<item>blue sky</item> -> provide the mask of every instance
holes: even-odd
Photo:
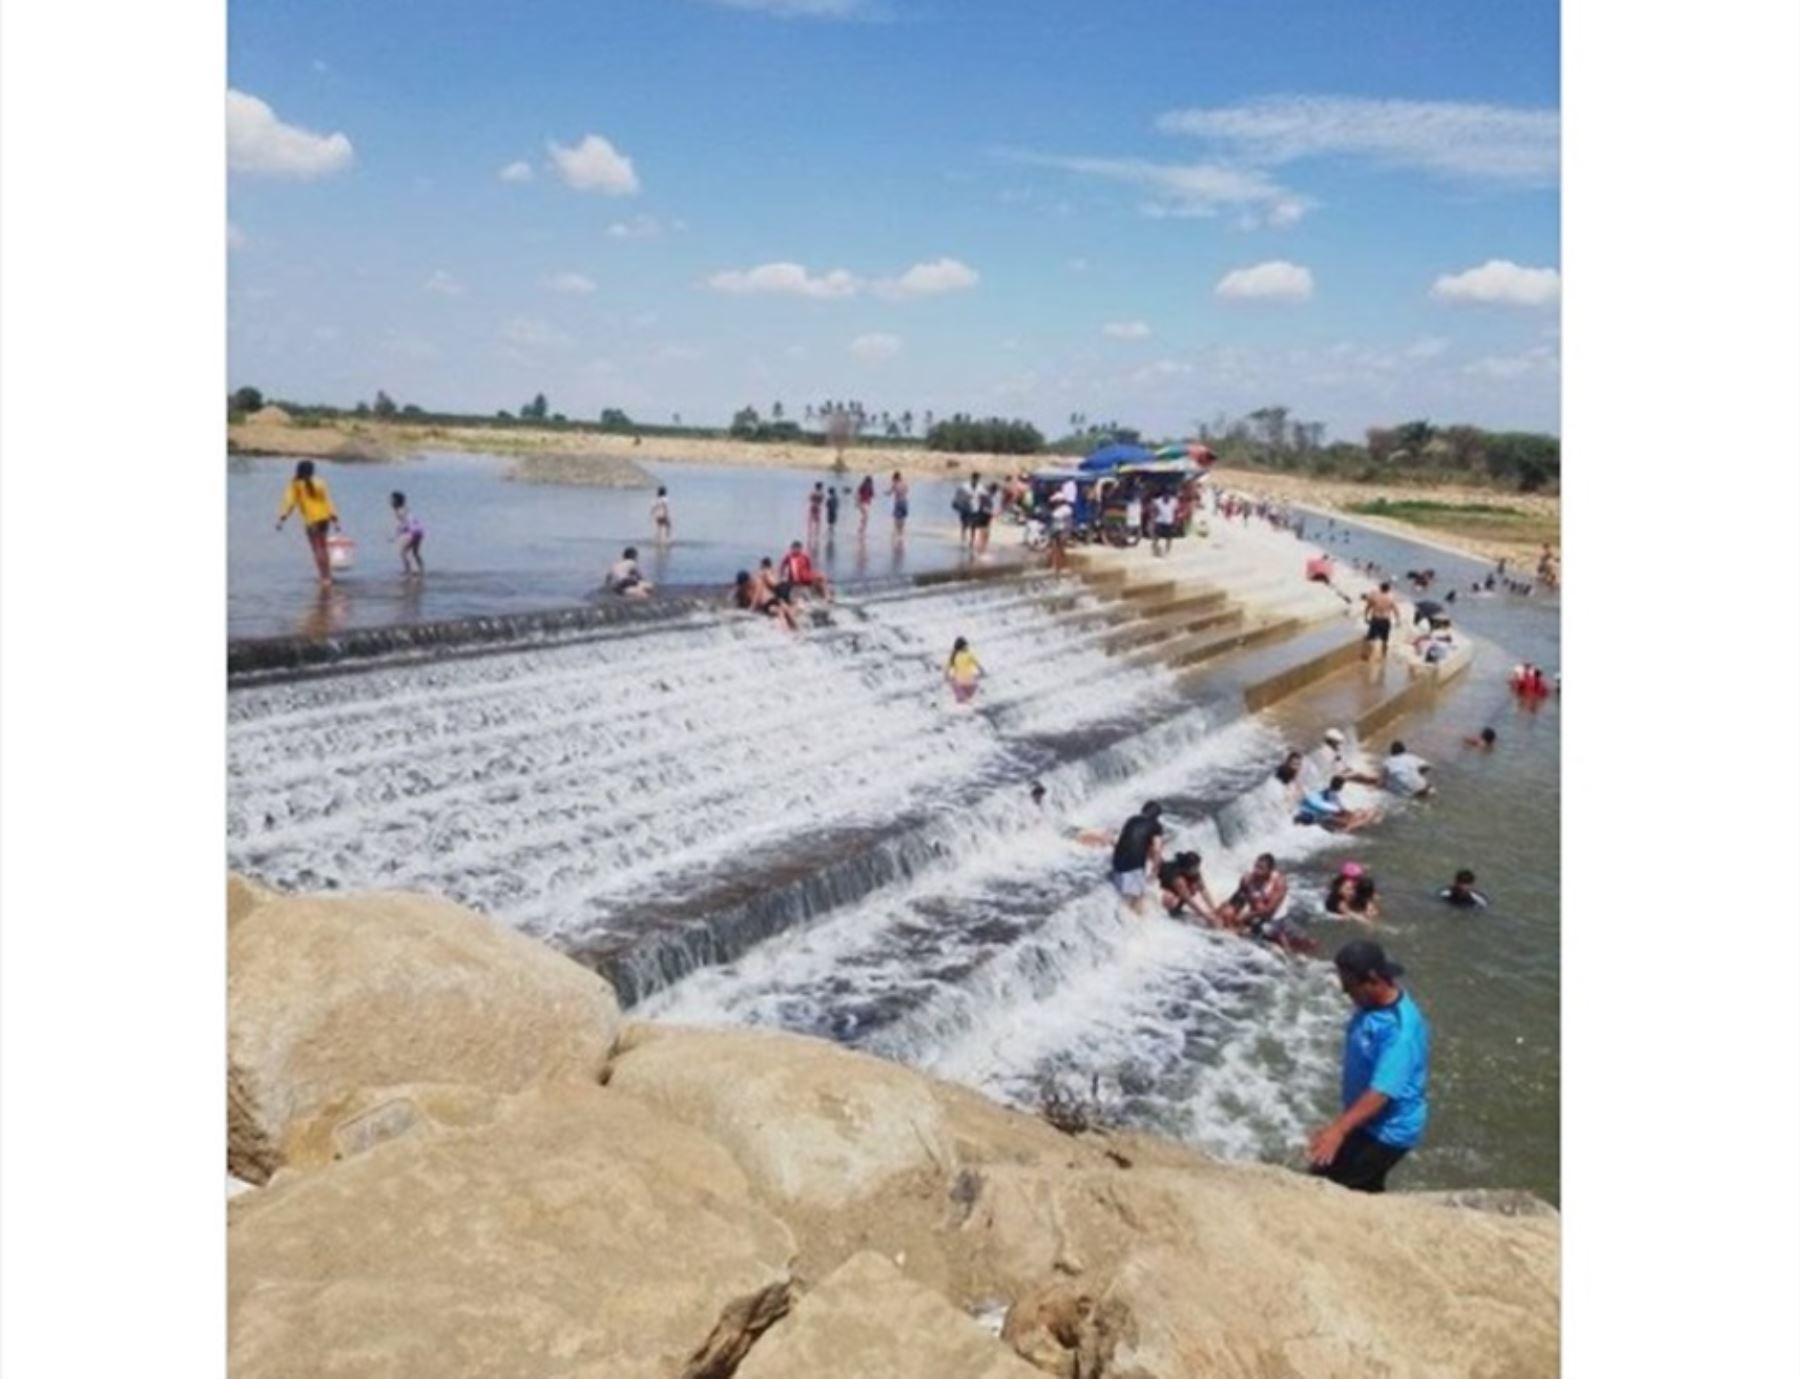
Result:
[[[874,410],[1021,415],[1057,431],[1075,410],[1173,435],[1197,420],[1278,402],[1344,436],[1409,417],[1554,431],[1559,411],[1558,7],[1533,0],[1265,0],[1217,5],[1139,0],[619,0],[280,5],[239,1],[229,11],[230,376],[277,396],[348,404],[377,390],[439,410],[513,408],[539,390],[572,417],[616,405],[645,420],[723,421],[736,406],[857,397]]]

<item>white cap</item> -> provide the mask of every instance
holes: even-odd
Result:
[[[1340,744],[1344,741],[1344,733],[1339,729],[1334,727],[1326,730],[1322,737],[1324,741],[1335,745]]]

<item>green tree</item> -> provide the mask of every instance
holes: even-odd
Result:
[[[251,413],[261,410],[264,405],[263,396],[259,389],[252,386],[243,386],[234,391],[231,395],[229,402],[230,409],[237,412]]]
[[[390,419],[398,413],[398,408],[392,398],[382,390],[377,390],[372,410],[376,417],[385,420]]]

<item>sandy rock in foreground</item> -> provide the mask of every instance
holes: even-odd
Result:
[[[638,1025],[613,1065],[609,1086],[655,1103],[724,1143],[755,1185],[782,1203],[833,1211],[869,1197],[893,1180],[916,1171],[947,1173],[956,1162],[944,1115],[928,1080],[898,1065],[860,1056],[825,1042],[772,1031],[663,1030]]]
[[[747,1183],[721,1148],[627,1096],[565,1083],[494,1101],[491,1124],[396,1138],[318,1172],[287,1173],[268,1188],[236,1198],[229,1209],[230,1357],[232,1379],[315,1379],[333,1374],[371,1379],[683,1379],[722,1374],[787,1307],[792,1237],[782,1224],[751,1201]]]
[[[839,1379],[1042,1379],[1042,1374],[936,1293],[906,1278],[894,1264],[878,1254],[863,1252],[849,1259],[803,1298],[789,1317],[775,1325],[759,1340],[737,1372],[737,1379],[795,1379],[799,1376],[835,1376]]]
[[[1142,1135],[1066,1134],[959,1087],[818,1040],[770,1032],[627,1025],[606,1068],[618,1016],[606,984],[546,949],[456,907],[411,896],[322,900],[258,897],[231,925],[231,1170],[262,1187],[229,1204],[233,1379],[340,1375],[389,1379],[713,1379],[819,1375],[845,1379],[1021,1379],[1021,1370],[1069,1379],[1536,1379],[1558,1368],[1559,1217],[1536,1200],[1507,1192],[1363,1196],[1272,1166],[1230,1164]],[[1001,1343],[965,1313],[1006,1308]],[[786,1322],[796,1280],[822,1280]]]
[[[228,928],[231,1171],[259,1182],[284,1158],[290,1128],[358,1089],[414,1082],[446,1082],[512,1092],[551,1077],[593,1081],[602,1072],[620,1020],[616,999],[605,981],[535,941],[449,902],[417,895],[374,893],[351,897],[285,897],[256,904]]]
[[[1198,1171],[1142,1170],[1105,1178],[1078,1173],[1040,1183],[1041,1192],[984,1228],[1024,1240],[1061,1233],[1090,1261],[1080,1280],[1092,1303],[1062,1337],[1066,1350],[1100,1357],[1106,1379],[1177,1379],[1198,1373],[1225,1379],[1343,1379],[1376,1374],[1394,1379],[1505,1378],[1556,1374],[1558,1350],[1558,1224],[1554,1216],[1511,1219],[1391,1195],[1371,1198],[1276,1170],[1214,1165]],[[1071,1313],[1068,1299],[1023,1297],[1007,1330],[1044,1347],[1039,1315]]]
[[[280,893],[254,880],[232,872],[228,875],[227,892],[227,928],[232,928],[243,918],[265,903],[280,898]]]

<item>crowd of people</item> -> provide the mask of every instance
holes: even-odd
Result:
[[[1313,1171],[1353,1190],[1383,1192],[1389,1171],[1418,1143],[1425,1125],[1430,1036],[1428,1021],[1398,981],[1404,969],[1389,960],[1381,945],[1364,938],[1342,945],[1332,959],[1340,987],[1356,1008],[1345,1034],[1342,1113],[1310,1138],[1307,1153]],[[1167,916],[1265,943],[1294,960],[1314,956],[1320,945],[1290,907],[1290,886],[1273,853],[1260,853],[1222,901],[1214,897],[1197,850],[1168,851],[1162,805],[1151,799],[1111,837],[1110,879],[1126,907],[1140,915],[1154,896]],[[1431,765],[1396,738],[1377,767],[1368,767],[1351,753],[1344,732],[1328,728],[1315,755],[1328,783],[1313,791],[1305,788],[1306,752],[1287,750],[1273,772],[1300,824],[1348,833],[1379,821],[1379,808],[1351,809],[1339,796],[1351,783],[1378,788],[1402,800],[1432,795]],[[1373,928],[1383,916],[1377,879],[1363,863],[1346,860],[1329,880],[1322,902],[1322,916]],[[1491,904],[1472,869],[1461,867],[1435,897],[1451,909],[1476,912]],[[1499,740],[1495,729],[1486,727],[1463,739],[1467,749],[1492,753]],[[1043,787],[1034,783],[1032,797],[1042,804]]]

